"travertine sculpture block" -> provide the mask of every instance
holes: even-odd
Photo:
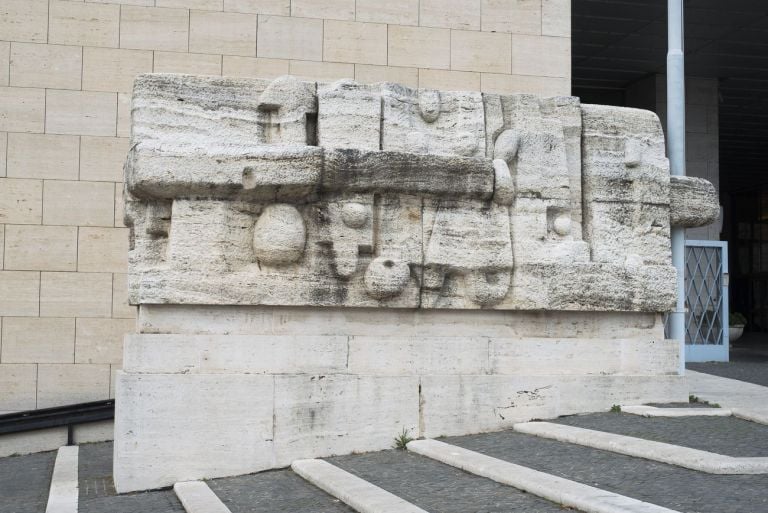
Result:
[[[126,224],[131,230],[129,285],[131,302],[140,305],[141,334],[130,338],[117,388],[115,480],[120,491],[168,485],[174,481],[249,472],[288,464],[294,458],[385,448],[397,429],[407,428],[424,437],[496,429],[530,418],[606,408],[619,402],[684,398],[676,342],[664,340],[659,316],[674,304],[676,274],[671,264],[670,225],[697,226],[714,220],[719,207],[708,181],[670,179],[661,126],[653,112],[582,104],[577,99],[411,89],[397,84],[309,83],[287,76],[272,81],[177,75],[145,75],[138,78],[133,93],[131,146],[126,163]],[[186,402],[201,394],[221,419],[196,414],[189,424],[182,408],[157,394],[157,387],[178,391]],[[230,394],[264,398],[240,417]],[[245,451],[224,462],[244,431],[250,438]],[[223,451],[195,452],[194,445],[216,438]]]
[[[698,181],[670,181],[661,127],[655,115],[646,111],[579,104],[578,99],[417,90],[394,84],[360,85],[350,81],[318,86],[289,77],[269,81],[173,75],[144,75],[137,80],[133,103],[133,138],[126,169],[127,189],[126,216],[133,233],[129,284],[133,303],[516,309],[536,310],[667,311],[674,301],[674,278],[669,245],[670,218],[684,227],[707,224],[717,212],[716,197]]]

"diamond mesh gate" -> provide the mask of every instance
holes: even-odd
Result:
[[[704,241],[688,240],[686,244],[685,267],[686,321],[686,344],[685,349],[686,361],[728,361],[728,270],[727,242],[717,241]]]

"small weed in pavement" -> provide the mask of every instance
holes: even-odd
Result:
[[[403,431],[399,435],[394,438],[394,449],[407,450],[407,444],[414,439],[409,436],[409,430],[403,427]]]

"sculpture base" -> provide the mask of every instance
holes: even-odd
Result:
[[[169,486],[178,481],[243,474],[290,465],[293,460],[391,448],[395,436],[407,430],[412,438],[467,434],[508,428],[517,422],[609,409],[612,405],[687,400],[688,394],[683,378],[677,375],[679,353],[677,341],[664,340],[660,315],[639,313],[620,313],[359,309],[284,307],[215,307],[142,305],[139,317],[140,334],[126,338],[124,368],[117,376],[114,476],[117,491],[125,492]]]

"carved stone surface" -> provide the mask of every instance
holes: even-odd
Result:
[[[389,448],[397,433],[431,437],[507,428],[515,422],[611,408],[613,404],[677,401],[689,395],[679,369],[679,343],[664,339],[662,316],[674,303],[676,276],[670,253],[670,225],[694,226],[711,220],[718,206],[710,183],[669,177],[662,130],[656,115],[638,110],[580,104],[578,99],[412,89],[391,83],[363,85],[348,80],[321,85],[283,76],[273,81],[148,74],[137,80],[133,97],[133,137],[126,165],[126,223],[131,230],[129,285],[132,302],[139,304],[139,334],[127,338],[123,369],[116,376],[115,485],[122,492],[286,466],[296,459]]]
[[[683,176],[672,176],[670,186],[670,220],[672,225],[687,228],[703,226],[713,223],[719,218],[720,210],[716,189],[712,183],[702,178]]]
[[[571,97],[541,98],[530,95],[498,95],[413,89],[390,83],[363,85],[348,80],[319,86],[287,76],[273,81],[175,75],[144,75],[137,80],[134,92],[132,145],[126,164],[126,219],[132,230],[129,285],[132,303],[214,304],[434,308],[465,308],[666,311],[673,305],[675,276],[670,255],[670,224],[695,227],[711,221],[718,206],[710,184],[699,179],[670,181],[661,127],[654,113],[632,109],[586,105]]]

